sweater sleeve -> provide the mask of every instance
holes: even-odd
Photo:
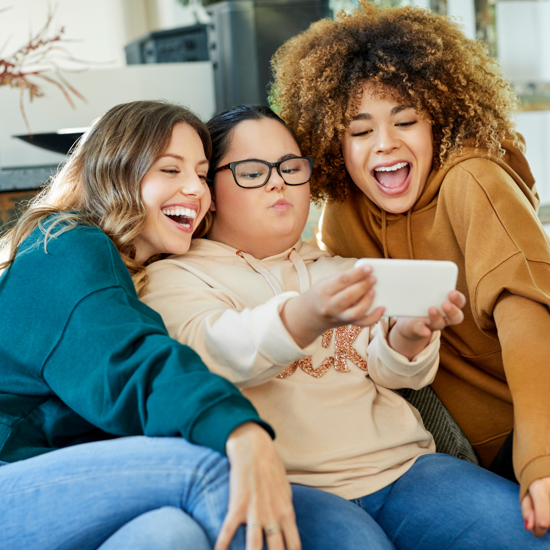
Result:
[[[550,476],[550,408],[548,404],[550,385],[549,367],[550,349],[550,242],[532,206],[516,184],[505,171],[489,160],[466,162],[449,172],[445,201],[451,221],[465,260],[465,276],[473,314],[478,327],[493,339],[496,331],[502,350],[503,365],[514,406],[514,469],[521,486],[521,497],[525,495],[529,485],[534,479]],[[453,178],[461,184],[453,185]]]
[[[224,455],[226,441],[231,432],[241,424],[251,421],[259,423],[274,435],[268,425],[262,422],[253,407],[231,383],[209,372],[195,352],[170,338],[154,313],[118,285],[93,292],[76,303],[61,337],[43,367],[44,380],[61,400],[84,419],[108,433],[116,435],[181,436],[195,444],[211,447]]]
[[[369,376],[377,384],[392,389],[410,388],[416,390],[420,389],[430,384],[435,377],[439,363],[439,355],[440,331],[433,332],[429,345],[411,361],[391,348],[388,343],[389,324],[387,319],[382,319],[374,328],[372,333],[373,337],[367,349]]]
[[[507,379],[514,402],[514,469],[521,486],[521,499],[525,495],[531,483],[537,479],[550,476],[550,416],[548,412],[550,391],[550,328],[548,307],[533,300],[504,291],[501,295],[494,309],[494,314],[502,347],[503,358]]]
[[[285,328],[279,314],[286,301],[299,294],[295,292],[285,292],[256,307],[239,309],[228,294],[222,290],[212,288],[198,277],[178,265],[168,262],[158,262],[150,272],[148,287],[142,301],[161,314],[171,336],[196,351],[211,371],[229,380],[241,388],[260,385],[274,378],[293,362],[311,355],[318,346],[318,341],[305,348],[300,348]]]

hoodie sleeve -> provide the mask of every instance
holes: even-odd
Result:
[[[433,332],[429,345],[411,361],[391,348],[387,340],[389,329],[388,319],[384,318],[372,329],[372,339],[367,349],[368,369],[370,378],[377,384],[390,389],[396,389],[409,388],[417,390],[431,384],[436,374],[439,362],[440,331]]]
[[[260,385],[276,377],[290,364],[297,360],[312,355],[318,346],[318,341],[305,348],[300,348],[285,328],[279,314],[286,301],[299,294],[295,292],[285,292],[274,297],[262,305],[252,308],[239,309],[230,296],[222,290],[214,289],[196,275],[174,263],[168,261],[155,263],[149,270],[149,282],[142,300],[161,315],[170,335],[181,343],[188,345],[196,351],[211,371],[229,380],[241,388]]]
[[[550,392],[550,241],[539,221],[534,208],[520,188],[504,170],[492,161],[478,159],[463,163],[452,170],[447,177],[455,179],[455,185],[446,186],[444,199],[454,231],[465,258],[465,274],[472,311],[478,328],[494,339],[496,329],[502,350],[503,365],[514,406],[514,469],[521,486],[521,499],[534,479],[550,476],[550,409],[548,398]]]
[[[66,325],[61,338],[43,367],[44,380],[60,399],[83,418],[108,433],[117,435],[180,436],[195,444],[207,446],[225,455],[226,441],[232,431],[242,424],[251,421],[260,424],[273,435],[272,430],[261,420],[253,407],[231,383],[209,372],[195,352],[169,338],[161,324],[146,314],[144,305],[117,286],[93,292],[76,304]]]

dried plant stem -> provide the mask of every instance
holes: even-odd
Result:
[[[32,134],[25,110],[25,92],[28,92],[28,96],[31,103],[35,98],[44,96],[44,92],[41,86],[32,81],[33,77],[39,78],[59,88],[70,105],[74,108],[73,96],[85,101],[84,97],[62,76],[61,72],[75,72],[77,71],[62,68],[58,65],[58,61],[67,61],[80,64],[87,63],[72,57],[66,49],[59,44],[69,42],[64,36],[65,31],[63,27],[56,32],[48,36],[55,12],[50,10],[45,23],[39,31],[30,37],[28,42],[10,56],[0,59],[0,86],[7,86],[20,89],[20,109],[29,134]],[[53,76],[49,76],[43,73],[53,71]]]

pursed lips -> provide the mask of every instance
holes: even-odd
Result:
[[[273,203],[270,208],[272,208],[276,210],[277,211],[284,212],[291,208],[294,205],[285,199],[280,199]]]

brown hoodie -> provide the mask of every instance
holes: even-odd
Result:
[[[331,253],[346,257],[376,257],[453,260],[459,267],[458,289],[468,298],[464,323],[443,331],[441,346],[441,367],[432,386],[474,446],[484,466],[489,466],[510,431],[514,427],[514,468],[521,485],[521,498],[535,479],[550,476],[550,276],[550,242],[537,216],[538,198],[522,142],[516,147],[510,140],[504,143],[506,154],[502,161],[492,160],[482,151],[465,148],[462,154],[440,169],[431,172],[423,192],[411,211],[403,214],[391,214],[381,210],[357,189],[346,202],[327,204],[322,223],[322,245]]]

